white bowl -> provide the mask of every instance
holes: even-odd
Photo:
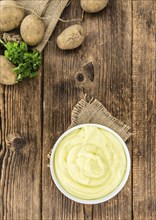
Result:
[[[119,135],[111,129],[107,127],[97,124],[81,124],[83,125],[79,125],[72,128],[63,133],[56,142],[53,148],[52,153],[50,159],[50,169],[53,180],[57,187],[65,196],[74,201],[83,204],[98,204],[109,200],[119,193],[126,183],[127,180],[130,172],[131,163],[130,160],[130,155],[127,147],[125,143]],[[72,195],[65,191],[63,187],[60,184],[56,177],[54,167],[53,165],[55,152],[59,144],[65,136],[66,136],[71,132],[77,129],[84,127],[85,126],[92,126],[100,128],[110,132],[111,133],[119,140],[122,145],[126,156],[127,164],[126,170],[122,181],[116,189],[112,192],[106,196],[102,198],[93,200],[86,200],[80,199]]]

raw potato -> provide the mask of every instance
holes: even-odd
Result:
[[[91,13],[95,13],[100,11],[106,7],[108,3],[108,0],[81,0],[81,6],[84,11]]]
[[[18,4],[14,1],[0,1],[0,32],[5,32],[10,31],[20,26],[21,23],[25,15],[24,10],[25,9],[19,8],[18,9]]]
[[[16,74],[13,70],[15,67],[7,58],[1,55],[0,56],[0,83],[3,84],[8,85],[12,85],[16,83]]]
[[[80,25],[73,25],[69,27],[64,30],[57,38],[57,44],[60,49],[67,50],[76,48],[80,46],[83,42],[85,37],[84,35],[84,31],[82,26]]]
[[[31,46],[35,46],[39,44],[42,40],[44,36],[45,32],[45,25],[43,21],[34,15],[27,15],[22,22],[20,29],[20,32],[23,39],[27,44]]]

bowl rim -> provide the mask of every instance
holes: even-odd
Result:
[[[73,127],[63,133],[57,140],[54,145],[50,158],[50,170],[52,178],[55,184],[60,191],[68,198],[78,203],[85,204],[97,204],[105,202],[109,200],[115,196],[122,190],[126,183],[128,179],[130,173],[131,163],[130,154],[127,146],[121,137],[114,131],[110,128],[99,124],[91,123],[87,123],[85,124],[81,124]],[[86,126],[91,126],[100,128],[105,130],[111,133],[119,140],[123,147],[125,153],[127,164],[126,170],[123,179],[116,189],[106,196],[103,197],[99,199],[89,200],[81,199],[74,196],[70,194],[62,187],[57,178],[55,174],[55,170],[53,164],[55,153],[56,150],[59,144],[65,136],[66,136],[73,131],[83,127],[85,127]]]

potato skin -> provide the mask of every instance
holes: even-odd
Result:
[[[31,46],[35,46],[39,44],[42,40],[44,36],[45,30],[45,25],[43,21],[34,15],[27,15],[22,22],[20,29],[20,32],[23,39],[27,44]]]
[[[25,15],[24,9],[16,7],[19,5],[14,1],[0,1],[0,32],[5,32],[10,31],[20,26],[21,23]]]
[[[80,46],[83,42],[85,37],[83,27],[80,25],[76,25],[78,24],[70,26],[63,31],[57,38],[57,44],[59,48],[63,50],[67,50],[74,49]]]
[[[11,85],[16,84],[16,74],[13,70],[15,67],[7,58],[1,55],[0,56],[0,83],[6,85]]]
[[[91,13],[95,13],[100,11],[106,7],[108,3],[108,0],[81,0],[81,6],[84,11]]]

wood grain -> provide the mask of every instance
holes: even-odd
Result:
[[[156,1],[137,1],[133,3],[133,18],[134,16],[133,25],[134,29],[133,34],[133,103],[133,131],[134,135],[133,142],[133,200],[134,206],[133,210],[134,214],[134,219],[139,220],[139,219],[154,220],[156,219],[156,150],[156,83]]]
[[[0,86],[1,96],[0,108],[1,116],[1,139],[1,153],[3,151],[4,155],[0,159],[1,163],[0,182],[0,218],[1,220],[22,219],[22,220],[29,219],[41,219],[41,204],[40,200],[41,196],[41,187],[40,183],[41,179],[41,112],[41,75],[40,73],[37,79],[25,81],[18,85],[9,87]],[[24,137],[26,144],[19,149],[16,148],[17,145],[14,146],[14,150],[6,145],[6,141],[9,135],[16,133]]]
[[[44,60],[44,100],[43,117],[44,121],[43,126],[43,150],[42,154],[43,158],[42,171],[42,219],[45,220],[55,219],[59,220],[70,219],[84,219],[84,212],[83,205],[80,205],[73,202],[64,197],[58,190],[52,181],[49,168],[46,167],[49,162],[47,155],[53,146],[58,137],[67,129],[70,124],[70,119],[71,111],[73,106],[80,98],[80,90],[76,87],[75,76],[80,69],[80,65],[81,60],[79,57],[79,49],[72,51],[64,52],[58,49],[56,45],[56,38],[61,31],[71,24],[65,23],[59,23],[54,34],[51,39],[51,42],[47,46],[45,51]],[[66,9],[64,14],[63,19],[70,19],[70,17],[79,18],[81,15],[81,10],[78,4],[78,1],[72,1],[72,5],[71,5]],[[74,6],[80,9],[75,11],[72,10],[73,6]]]
[[[38,77],[32,80],[27,80],[18,85],[10,87],[0,86],[0,220],[120,220],[127,220],[132,219],[139,220],[156,220],[156,214],[156,141],[156,17],[156,0],[110,0],[106,9],[96,14],[85,14],[82,22],[59,22],[52,37],[46,47],[43,56],[43,65]],[[133,137],[127,142],[132,158],[132,167],[131,174],[125,187],[116,197],[105,203],[95,206],[78,204],[64,197],[58,190],[51,179],[50,171],[47,166],[49,162],[47,155],[57,139],[70,125],[70,117],[73,106],[82,98],[86,93],[88,100],[93,96],[101,101],[112,114],[132,127]],[[56,47],[56,38],[66,27],[76,23],[82,23],[86,33],[86,40],[80,48],[70,51],[62,51]],[[65,10],[62,16],[63,19],[81,18],[82,12],[79,1],[74,0]],[[19,139],[12,143],[10,135],[18,134]],[[22,141],[22,137],[26,144]]]

